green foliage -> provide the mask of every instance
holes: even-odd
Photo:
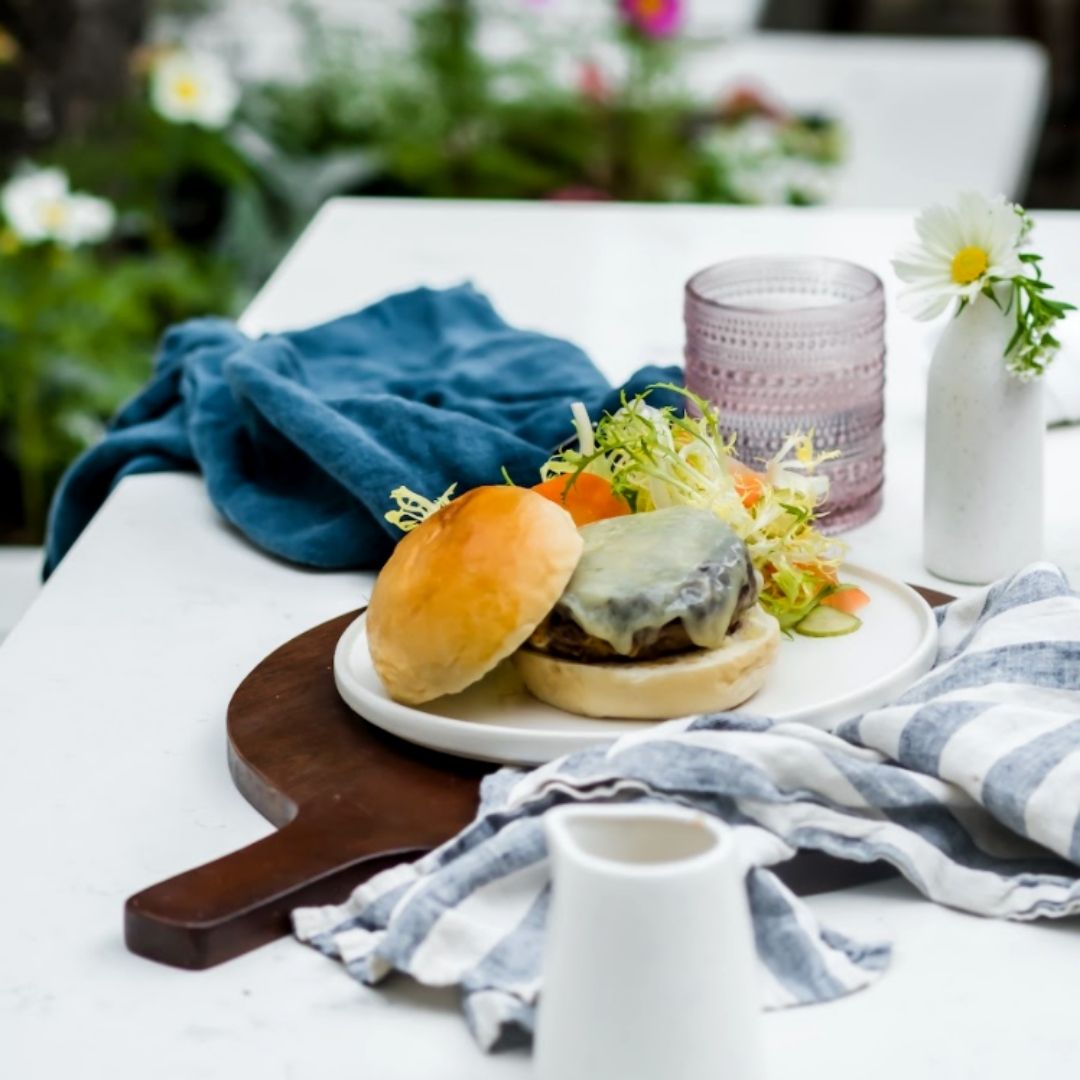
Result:
[[[172,322],[228,305],[233,283],[228,265],[182,247],[143,254],[104,256],[93,249],[66,250],[49,245],[23,248],[0,257],[0,452],[18,464],[25,539],[40,537],[48,495],[69,460],[100,437],[105,419],[147,379],[159,331]]]
[[[250,92],[246,117],[283,154],[297,161],[352,153],[355,167],[350,190],[367,193],[466,198],[546,198],[573,195],[642,201],[760,202],[763,192],[756,175],[768,178],[768,200],[801,204],[820,201],[822,184],[843,153],[838,125],[823,117],[785,114],[746,91],[738,95],[738,107],[703,107],[682,90],[677,77],[682,51],[680,43],[623,31],[615,44],[623,60],[621,77],[604,76],[578,43],[544,46],[508,59],[488,59],[476,48],[477,19],[473,5],[450,0],[425,7],[416,15],[409,44],[385,51],[363,34],[329,33],[312,16],[307,19],[307,54],[312,57],[313,77],[302,84],[267,84]],[[556,57],[580,56],[580,85],[553,76]],[[792,173],[790,184],[776,178],[785,169]]]
[[[535,41],[532,49],[508,59],[490,59],[478,49],[479,11],[471,0],[432,0],[415,14],[410,41],[397,48],[375,38],[328,28],[301,6],[310,72],[303,82],[248,86],[233,123],[220,130],[171,121],[153,111],[141,77],[128,101],[95,111],[94,123],[78,137],[69,135],[35,153],[35,163],[63,168],[74,188],[111,201],[119,216],[108,243],[68,250],[51,243],[24,245],[0,223],[0,475],[14,463],[22,501],[17,514],[0,503],[0,540],[18,519],[25,540],[41,537],[49,494],[66,464],[100,435],[107,417],[147,379],[157,338],[168,324],[199,314],[233,313],[278,261],[286,245],[326,198],[345,192],[446,197],[526,198],[581,197],[639,200],[757,201],[763,194],[755,177],[769,178],[768,199],[801,203],[816,201],[818,188],[803,181],[807,169],[825,173],[841,156],[840,130],[829,120],[783,114],[747,93],[718,108],[697,105],[678,87],[680,44],[624,28],[613,44],[626,62],[618,79],[586,64],[592,43]],[[579,82],[552,74],[568,55],[581,58]],[[169,0],[174,12],[201,11],[211,0]],[[30,116],[24,103],[0,100],[0,115]],[[0,63],[20,62],[10,37]],[[133,56],[134,67],[154,62],[153,50]],[[526,28],[534,14],[523,6],[516,18]]]
[[[1010,302],[1014,312],[1016,328],[1005,350],[1008,369],[1024,381],[1042,375],[1061,349],[1061,343],[1052,332],[1055,324],[1077,308],[1070,303],[1051,299],[1047,294],[1053,287],[1043,279],[1040,263],[1043,257],[1030,252],[1020,254],[1019,259],[1033,269],[1034,277],[1021,275],[1011,279],[1012,291]],[[986,293],[997,303],[992,286],[988,286]]]
[[[109,199],[119,214],[113,236],[106,244],[66,248],[51,242],[25,244],[0,222],[0,459],[13,463],[19,497],[0,507],[0,532],[31,542],[41,538],[49,497],[66,464],[99,438],[109,417],[150,375],[156,343],[167,325],[198,315],[234,312],[259,273],[276,259],[284,238],[268,243],[273,197],[265,193],[257,171],[225,133],[165,121],[141,97],[116,108],[83,137],[65,139],[38,156],[35,165],[60,167],[75,189]],[[252,234],[264,239],[258,256],[235,257],[238,239]]]
[[[1032,251],[1020,251],[1017,258],[1029,271],[1009,278],[990,277],[981,292],[996,305],[1014,316],[1015,329],[1003,352],[1008,370],[1023,382],[1042,376],[1057,355],[1062,345],[1053,332],[1058,322],[1077,309],[1073,304],[1053,299],[1048,295],[1054,287],[1042,277],[1042,256]],[[1022,222],[1021,243],[1027,240],[1033,230],[1033,220],[1024,208],[1014,207]],[[1007,285],[1007,295],[1004,306],[996,291],[1000,285]],[[957,315],[968,304],[966,299],[959,304]]]

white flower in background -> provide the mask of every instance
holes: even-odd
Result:
[[[62,170],[55,168],[29,168],[18,172],[0,191],[0,207],[8,224],[20,241],[29,244],[52,241],[68,247],[97,243],[105,239],[112,231],[116,216],[114,207],[106,200],[85,194],[70,192],[68,178]]]
[[[757,160],[776,156],[779,150],[777,125],[774,121],[764,117],[751,117],[735,125],[731,131],[729,148],[737,157]]]
[[[82,193],[73,193],[68,196],[66,218],[58,231],[57,240],[67,246],[74,246],[97,243],[107,238],[112,231],[116,220],[116,213],[112,204],[104,199]]]
[[[704,148],[721,170],[736,197],[752,204],[769,205],[784,205],[796,201],[825,202],[832,195],[836,171],[834,165],[790,154],[785,150],[782,132],[775,121],[762,117],[748,119],[730,127],[713,132],[703,143]]]
[[[917,319],[932,319],[943,313],[955,298],[969,303],[986,287],[991,278],[1010,279],[1025,273],[1025,266],[1019,257],[1020,247],[1031,227],[1021,208],[999,196],[989,199],[975,192],[960,195],[954,207],[933,206],[924,210],[914,222],[919,242],[892,262],[899,278],[908,286],[900,295],[901,305]]]
[[[223,62],[214,56],[183,51],[168,51],[153,64],[150,75],[150,97],[153,108],[166,119],[179,123],[191,123],[208,129],[220,129],[230,121],[240,100],[240,89]]]

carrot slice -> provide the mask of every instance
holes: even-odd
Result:
[[[594,474],[583,472],[576,475],[572,474],[559,475],[534,486],[532,490],[565,508],[571,515],[575,523],[580,526],[604,519],[629,514],[630,508],[625,500],[616,495],[608,481]]]
[[[838,585],[838,579],[837,572],[834,568],[815,562],[807,562],[797,561],[792,564],[797,569],[807,572],[832,586]],[[854,586],[846,586],[850,589]]]
[[[748,509],[752,508],[762,497],[764,480],[761,475],[733,458],[729,458],[727,463],[729,473],[732,477],[736,492],[744,506]]]
[[[855,614],[870,602],[870,597],[866,592],[856,586],[843,586],[822,599],[821,604],[849,614]]]

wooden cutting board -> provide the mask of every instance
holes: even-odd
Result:
[[[125,941],[133,953],[181,968],[202,969],[222,963],[290,932],[289,912],[297,906],[342,902],[353,888],[385,867],[416,857],[458,833],[475,816],[480,778],[496,767],[439,754],[396,739],[359,719],[341,700],[333,683],[332,662],[337,639],[359,612],[352,612],[313,628],[277,649],[254,669],[235,692],[227,713],[229,768],[239,790],[279,831],[248,847],[153,886],[128,899],[125,909]],[[892,870],[880,864],[865,866],[806,851],[777,869],[780,876],[801,896],[886,877]],[[934,606],[950,597],[922,588],[918,591]]]

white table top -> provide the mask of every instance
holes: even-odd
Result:
[[[195,476],[161,475],[124,481],[0,650],[0,786],[6,809],[0,843],[6,857],[0,912],[6,932],[0,962],[0,1028],[5,1076],[49,1077],[69,1071],[88,1077],[321,1077],[340,1074],[463,1080],[529,1075],[523,1054],[484,1057],[474,1048],[456,1011],[454,994],[417,989],[401,979],[379,993],[359,987],[326,959],[286,939],[206,973],[181,972],[130,956],[121,944],[122,901],[136,890],[264,836],[270,829],[235,791],[225,765],[224,709],[232,689],[261,657],[290,636],[362,603],[369,576],[304,572],[259,554],[219,520]],[[905,230],[908,215],[847,211],[744,211],[727,209],[362,203],[342,201],[325,209],[248,312],[243,324],[251,332],[315,323],[405,286],[473,278],[510,320],[575,338],[616,378],[646,360],[669,362],[679,358],[681,283],[691,270],[719,258],[747,252],[815,251],[856,259],[885,274],[887,257]],[[995,924],[934,907],[896,880],[811,900],[824,921],[849,934],[894,941],[894,968],[875,988],[842,1002],[769,1015],[765,1023],[771,1075],[817,1080],[856,1076],[872,1061],[876,1080],[1005,1080],[1080,1058],[1072,976],[1080,959],[1076,926]],[[889,320],[888,475],[885,512],[854,538],[854,555],[897,576],[933,583],[918,562],[921,382],[927,359],[927,331],[894,314]],[[1080,215],[1042,215],[1039,237],[1050,277],[1074,295],[1080,293]],[[1080,577],[1075,498],[1049,516],[1050,554]],[[1050,484],[1074,492],[1080,429],[1050,433]]]

